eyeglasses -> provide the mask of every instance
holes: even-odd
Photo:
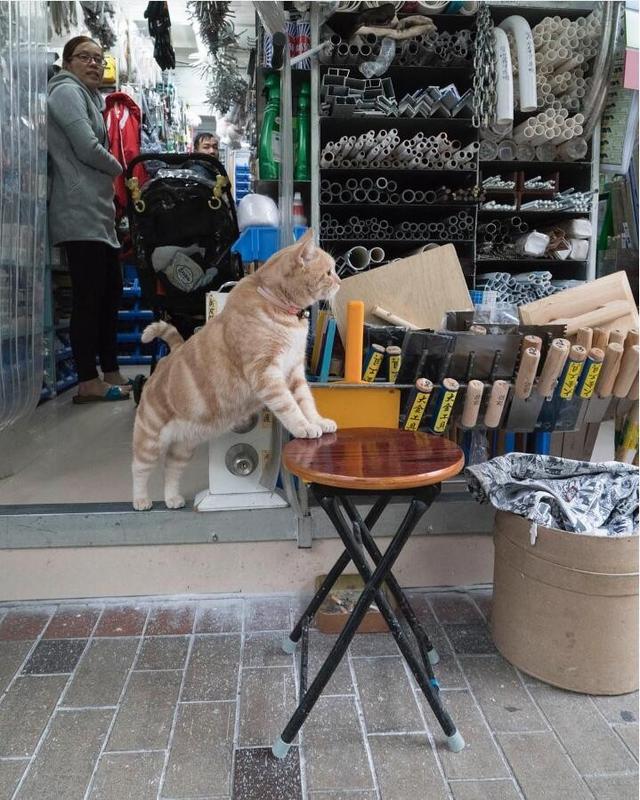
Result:
[[[105,59],[101,56],[97,56],[86,53],[80,53],[72,56],[72,58],[78,59],[84,63],[88,64],[92,62],[96,64],[97,66],[104,67],[106,63]]]

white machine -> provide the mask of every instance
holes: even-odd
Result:
[[[261,485],[261,479],[270,463],[272,456],[274,422],[271,413],[265,409],[244,424],[211,441],[209,445],[209,486],[195,497],[194,508],[198,511],[253,509],[285,507],[289,504],[279,494]],[[207,320],[221,311],[228,295],[222,291],[207,293]],[[221,290],[230,285],[225,283]]]

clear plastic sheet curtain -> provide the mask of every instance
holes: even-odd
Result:
[[[46,161],[46,90],[47,76],[46,53],[46,3],[35,0],[20,0],[16,2],[0,2],[0,433],[35,408],[42,388],[43,366],[43,308],[45,279],[47,166]]]

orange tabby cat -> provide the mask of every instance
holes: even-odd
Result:
[[[314,438],[336,430],[336,423],[319,415],[305,377],[304,361],[309,322],[301,311],[317,301],[330,299],[337,291],[340,283],[332,257],[314,244],[313,231],[309,230],[297,243],[278,252],[255,273],[246,277],[232,290],[222,311],[186,342],[173,327],[163,322],[153,323],[145,329],[141,340],[148,342],[157,336],[165,340],[171,348],[170,355],[160,360],[155,371],[145,385],[135,422],[133,438],[133,505],[136,510],[147,510],[153,506],[148,492],[148,476],[165,453],[165,502],[168,508],[181,508],[185,503],[179,488],[180,478],[197,445],[203,441],[229,430],[265,406],[273,412],[287,430],[298,438]]]

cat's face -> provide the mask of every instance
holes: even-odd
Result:
[[[277,279],[279,289],[296,304],[303,308],[321,300],[330,300],[337,292],[341,282],[335,271],[335,260],[326,252],[317,246],[313,239],[313,230],[309,229],[295,244],[277,253],[262,269],[269,268],[270,277]]]

